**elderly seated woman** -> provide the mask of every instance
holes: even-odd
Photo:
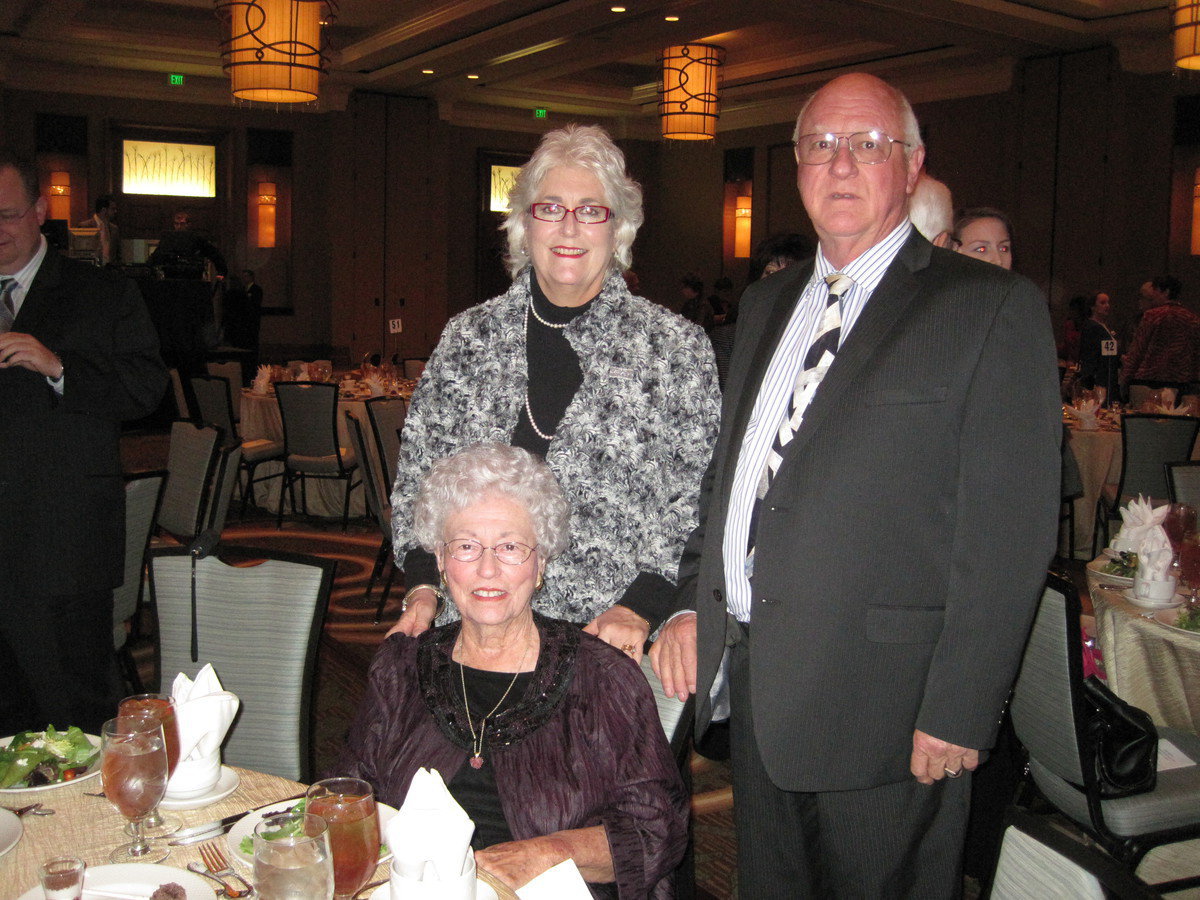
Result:
[[[566,547],[570,511],[550,467],[526,450],[500,444],[477,444],[434,464],[423,478],[414,506],[414,529],[423,546],[435,554],[449,598],[462,619],[412,637],[396,632],[383,643],[371,668],[368,691],[338,770],[367,779],[381,801],[399,806],[418,767],[437,768],[455,798],[475,823],[476,864],[515,889],[564,859],[573,859],[596,897],[673,897],[672,873],[685,849],[688,803],[643,672],[631,659],[573,624],[541,616],[530,608],[547,563]]]

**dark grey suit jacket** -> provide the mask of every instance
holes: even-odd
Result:
[[[985,748],[991,745],[1056,539],[1061,430],[1055,355],[1046,303],[1033,284],[993,266],[933,247],[914,231],[842,344],[774,478],[759,518],[751,626],[751,690],[757,739],[768,773],[780,788],[799,791],[857,789],[908,779],[914,727],[964,747]],[[813,269],[800,264],[749,288],[742,301],[718,443],[701,495],[701,522],[682,557],[680,607],[698,610],[698,726],[702,733],[712,715],[707,697],[722,655],[725,633],[724,562],[721,548],[736,462],[757,390],[784,327]]]
[[[120,421],[142,417],[155,409],[165,390],[168,376],[158,354],[157,336],[135,284],[122,276],[62,257],[52,249],[47,252],[15,320],[13,330],[31,334],[62,359],[66,387],[61,397],[52,390],[45,377],[20,367],[0,370],[0,576],[11,595],[53,596],[102,590],[120,585],[123,572],[124,493],[119,453]]]

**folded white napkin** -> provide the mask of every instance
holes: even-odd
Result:
[[[554,866],[537,876],[516,892],[517,896],[523,900],[590,900],[591,894],[574,861],[569,859]]]
[[[372,397],[381,396],[387,392],[382,377],[376,374],[369,374],[362,380],[369,390]]]
[[[1161,525],[1154,525],[1147,530],[1138,550],[1138,574],[1141,581],[1166,581],[1173,578],[1171,571],[1174,553],[1167,535]]]
[[[1164,404],[1156,407],[1155,412],[1165,415],[1178,416],[1185,416],[1190,415],[1190,407],[1186,404],[1175,406]]]
[[[1120,512],[1123,522],[1122,527],[1109,544],[1114,551],[1136,552],[1140,554],[1140,548],[1152,528],[1157,527],[1160,531],[1169,511],[1169,504],[1164,504],[1154,508],[1149,500],[1140,494],[1135,500],[1131,500]]]
[[[386,840],[394,855],[391,865],[392,897],[426,896],[457,900],[469,900],[475,896],[475,861],[470,842],[476,826],[450,794],[439,771],[420,768],[414,777],[401,807],[386,827]]]
[[[252,382],[251,389],[254,394],[262,395],[267,394],[272,381],[272,366],[260,365]]]
[[[1099,407],[1099,402],[1091,398],[1078,401],[1074,406],[1067,406],[1067,413],[1081,419],[1094,418]]]

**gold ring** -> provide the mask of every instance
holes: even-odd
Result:
[[[635,649],[634,645],[630,643],[625,643],[621,648],[622,652],[632,655]]]
[[[959,768],[957,771],[953,771],[948,768],[943,767],[947,777],[952,779],[960,777],[963,773],[963,769]]]

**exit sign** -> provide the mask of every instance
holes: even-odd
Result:
[[[548,112],[546,108],[534,108],[534,117],[536,118],[543,119],[547,118]]]
[[[169,83],[174,86],[182,86],[184,83],[184,74],[172,73],[169,76]]]

